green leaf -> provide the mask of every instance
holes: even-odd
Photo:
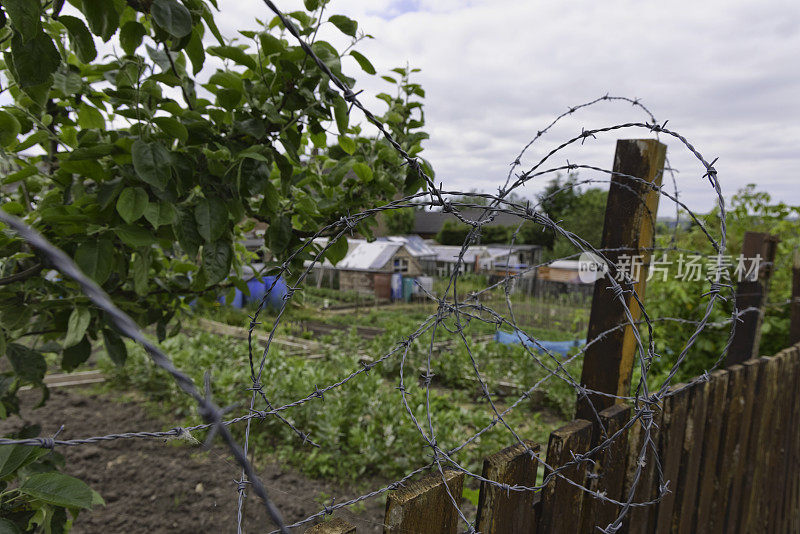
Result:
[[[85,307],[76,307],[71,313],[68,320],[68,329],[62,347],[67,348],[75,345],[82,340],[91,321],[91,313],[89,309]]]
[[[188,139],[188,129],[176,119],[172,117],[157,117],[152,120],[163,132],[185,144]]]
[[[216,198],[203,199],[196,205],[194,213],[199,235],[207,242],[213,242],[218,240],[224,233],[227,227],[228,216],[228,212],[224,202]]]
[[[156,240],[150,231],[135,225],[123,225],[114,229],[116,234],[124,243],[134,248],[149,246],[156,242]]]
[[[193,30],[192,35],[185,49],[186,53],[192,64],[193,68],[192,70],[194,75],[195,75],[201,71],[205,61],[205,52],[202,40],[202,25],[198,25]]]
[[[83,81],[80,75],[72,71],[61,72],[59,71],[54,74],[53,88],[61,92],[65,96],[71,96],[82,90],[83,86]]]
[[[157,230],[160,226],[172,224],[177,218],[178,213],[176,209],[171,203],[163,201],[155,203],[149,203],[144,212],[144,216]]]
[[[35,446],[7,445],[5,446],[0,446],[0,479],[3,479],[13,474],[19,469],[37,457],[40,453]]]
[[[21,127],[19,121],[11,114],[0,109],[0,146],[7,147],[15,143],[20,132]]]
[[[77,344],[63,350],[61,364],[63,370],[70,372],[74,370],[89,359],[91,352],[91,344],[87,337],[83,337]]]
[[[121,28],[119,36],[120,44],[126,54],[130,55],[134,55],[137,48],[142,44],[143,38],[147,33],[143,25],[136,21],[128,21]]]
[[[332,23],[343,33],[354,38],[356,35],[358,25],[356,21],[353,20],[348,17],[341,15],[331,15],[328,20]]]
[[[333,104],[334,108],[334,115],[338,130],[339,130],[340,134],[345,134],[347,131],[349,118],[348,115],[348,108],[347,103],[338,93],[334,98]]]
[[[146,295],[148,288],[150,261],[149,249],[138,250],[133,259],[133,272],[134,290],[138,295],[142,296]]]
[[[116,209],[125,222],[130,224],[138,219],[143,215],[148,204],[148,193],[142,188],[137,187],[133,188],[125,188],[120,194],[116,203]]]
[[[285,217],[273,218],[267,231],[267,235],[269,248],[275,255],[279,254],[287,249],[291,240],[292,232],[291,222],[289,218]]]
[[[46,503],[67,508],[74,508],[91,509],[94,498],[93,492],[89,486],[79,479],[57,472],[48,472],[33,475],[24,482],[19,488],[19,492]]]
[[[307,11],[312,11],[316,10],[319,6],[319,0],[304,0],[304,5]]]
[[[24,43],[19,34],[15,33],[11,40],[11,50],[13,57],[16,77],[20,87],[33,87],[52,82],[52,75],[61,63],[61,57],[55,45],[50,37],[41,30],[36,36]]]
[[[362,54],[354,50],[349,53],[358,63],[362,69],[362,70],[371,75],[376,74],[376,70],[369,60]]]
[[[137,174],[142,180],[156,188],[163,190],[169,180],[171,175],[170,168],[170,157],[169,152],[162,144],[155,142],[148,143],[141,140],[136,140],[132,147],[132,157],[134,168]]]
[[[237,89],[231,88],[225,88],[217,90],[217,102],[219,106],[227,110],[233,110],[238,106],[242,99],[243,93]]]
[[[96,58],[97,53],[93,38],[90,32],[82,20],[72,16],[66,15],[58,17],[58,21],[62,23],[66,28],[68,32],[72,48],[81,62],[88,64]]]
[[[187,8],[175,0],[153,0],[150,8],[150,12],[153,18],[158,25],[172,35],[179,38],[189,35],[192,30],[192,22],[191,15]]]
[[[339,145],[347,154],[351,155],[355,153],[356,148],[356,144],[354,140],[344,135],[338,136],[338,141]]]
[[[36,36],[41,31],[40,16],[40,4],[38,1],[26,0],[3,0],[3,7],[7,13],[15,30],[21,35],[23,41],[28,41]]]
[[[325,256],[335,265],[345,257],[348,251],[348,242],[345,236],[342,236],[331,245],[326,251]]]
[[[6,354],[10,361],[12,368],[19,378],[25,382],[36,384],[41,384],[47,368],[47,364],[44,355],[27,347],[14,343],[7,345]]]
[[[127,357],[127,349],[125,344],[121,337],[115,332],[109,329],[103,329],[102,334],[106,351],[109,357],[116,365],[121,367],[125,364]]]
[[[100,285],[106,281],[111,273],[114,250],[112,243],[106,239],[84,241],[80,244],[76,250],[75,255],[75,260],[78,265],[86,274],[92,278]]]
[[[193,213],[189,212],[182,212],[179,223],[175,227],[176,232],[180,246],[190,257],[195,258],[203,242],[203,238],[199,235],[196,222]]]
[[[119,15],[116,10],[115,6],[115,2],[107,0],[82,0],[81,10],[85,16],[91,30],[95,35],[100,36],[105,43],[113,36],[116,31],[119,24]]]
[[[277,53],[285,52],[285,47],[282,40],[266,32],[264,32],[259,34],[259,39],[261,47],[261,52],[266,56]]]
[[[207,48],[208,53],[212,55],[231,60],[238,64],[245,66],[253,70],[257,69],[257,65],[256,61],[240,48],[232,46],[218,46]]]
[[[206,243],[203,247],[202,259],[203,263],[203,269],[205,273],[207,285],[213,285],[223,280],[229,275],[232,257],[232,251],[230,243],[224,240],[219,240],[211,243]]]
[[[361,162],[357,162],[353,165],[352,169],[361,180],[365,182],[370,182],[373,177],[373,172],[371,168],[367,165]]]
[[[105,129],[105,121],[103,115],[97,109],[82,102],[79,107],[78,112],[78,124],[81,129],[91,129],[93,128],[103,130]]]

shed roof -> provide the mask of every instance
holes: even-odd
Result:
[[[351,270],[362,270],[367,271],[374,270],[378,270],[384,267],[389,260],[403,247],[403,243],[396,243],[389,241],[376,241],[372,242],[363,242],[353,249],[351,249],[342,261],[337,264],[338,269]]]

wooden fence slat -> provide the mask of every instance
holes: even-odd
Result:
[[[507,492],[496,486],[481,482],[476,525],[480,534],[536,534],[536,519],[533,506],[536,495],[529,491],[513,491]],[[522,485],[531,487],[536,485],[538,462],[537,458],[531,455],[522,444],[518,443],[484,459],[482,476],[489,480],[508,485]],[[526,448],[536,453],[539,453],[539,446],[533,442],[525,440]]]
[[[729,371],[722,369],[711,373],[709,400],[707,411],[707,427],[703,441],[702,454],[695,513],[693,518],[694,524],[692,529],[683,531],[701,534],[712,532],[712,511],[715,497],[718,493],[721,482],[717,475],[717,466],[718,454],[724,430],[724,423],[729,377]]]
[[[633,502],[640,503],[652,500],[656,495],[656,468],[658,464],[657,447],[663,414],[663,400],[658,405],[653,407],[653,420],[651,425],[649,443],[645,444],[646,432],[642,420],[634,424],[629,431],[628,442],[628,455],[626,465],[625,489],[623,495],[623,501],[627,500],[633,487],[641,452],[645,449],[644,462],[638,482],[633,490]],[[651,534],[655,520],[655,506],[633,507],[623,521],[623,531],[629,534]]]
[[[800,389],[800,345],[793,346],[793,359],[795,363],[795,385],[792,396],[793,401],[792,411],[794,415],[794,422],[791,428],[791,438],[790,436],[792,454],[790,459],[791,465],[788,471],[793,478],[790,488],[789,503],[788,502],[787,512],[789,527],[787,530],[791,532],[796,532],[800,531],[800,397],[797,393]]]
[[[708,403],[711,387],[710,382],[701,382],[693,385],[690,390],[689,408],[685,424],[685,432],[683,442],[679,476],[674,487],[676,497],[673,512],[671,532],[686,533],[693,533],[692,523],[696,506],[696,499],[698,492],[699,477],[706,429]]]
[[[538,532],[546,534],[574,533],[578,531],[581,516],[580,511],[584,492],[557,475],[545,487],[542,492],[541,515]],[[588,451],[591,443],[592,426],[589,421],[577,419],[550,433],[546,462],[550,466],[558,468],[572,460],[572,454],[580,454]],[[583,462],[560,472],[562,476],[582,485],[585,481],[587,464]],[[550,474],[549,469],[545,471],[545,477]]]
[[[617,500],[622,500],[625,478],[625,471],[628,447],[626,431],[619,436],[605,449],[598,454],[591,472],[594,476],[588,483],[588,487],[595,492],[603,493],[610,498]],[[596,526],[604,528],[613,522],[619,514],[619,506],[608,502],[602,501],[585,492],[582,508],[581,533],[597,533]],[[601,432],[601,426],[595,425],[593,434],[592,447],[597,446],[620,430],[631,418],[631,408],[625,405],[617,404],[599,412],[600,423],[605,432]]]
[[[664,412],[659,437],[659,457],[661,462],[663,477],[663,483],[668,485],[669,492],[665,494],[657,506],[656,515],[655,533],[660,534],[670,532],[672,525],[672,512],[675,504],[676,496],[675,492],[680,471],[683,446],[689,403],[692,387],[687,387],[684,383],[674,387],[672,392],[665,400]],[[660,481],[656,478],[653,483],[657,485]]]
[[[460,518],[447,491],[448,490],[460,505],[463,487],[464,473],[446,469],[444,473],[445,484],[440,473],[435,472],[417,481],[409,483],[403,487],[389,492],[387,498],[384,533],[449,534],[456,534]]]
[[[760,358],[764,367],[763,374],[763,393],[758,397],[757,402],[764,405],[758,430],[758,449],[754,456],[750,456],[750,462],[754,464],[747,522],[742,523],[747,526],[748,532],[770,532],[768,528],[771,520],[768,516],[769,506],[768,502],[773,485],[769,479],[771,465],[777,461],[778,452],[777,448],[779,440],[775,441],[775,433],[776,417],[778,410],[776,406],[780,364],[780,358]]]
[[[758,363],[760,369],[755,393],[753,417],[751,431],[745,463],[745,472],[742,480],[743,488],[739,524],[742,532],[753,532],[749,529],[758,521],[758,500],[761,489],[759,485],[762,468],[760,464],[764,461],[769,452],[769,447],[764,447],[764,439],[767,428],[767,419],[773,407],[767,402],[768,398],[773,399],[772,386],[774,377],[773,368],[766,359],[755,359]]]
[[[740,404],[742,408],[741,418],[738,422],[738,435],[729,436],[731,439],[725,443],[725,464],[720,465],[720,469],[726,472],[726,482],[727,500],[724,512],[724,524],[719,531],[734,533],[740,532],[741,523],[740,519],[742,507],[743,491],[747,487],[745,480],[750,458],[750,443],[753,433],[753,420],[757,418],[755,402],[761,366],[759,361],[755,359],[749,359],[742,364],[742,379],[741,388],[736,398],[729,397],[729,405],[733,406]],[[728,421],[734,421],[733,417],[729,414]]]
[[[766,465],[765,473],[762,479],[762,492],[760,496],[760,514],[763,524],[772,532],[780,532],[779,527],[782,520],[780,502],[788,481],[783,465],[787,453],[786,446],[786,428],[788,421],[788,412],[787,397],[785,388],[789,367],[786,350],[770,359],[775,360],[776,371],[775,386],[775,399],[769,425],[772,432],[770,440],[763,445],[770,448],[770,460]]]
[[[771,499],[769,512],[774,530],[780,532],[788,531],[787,496],[791,494],[792,483],[795,476],[791,471],[791,459],[793,453],[791,439],[793,429],[797,422],[794,415],[794,399],[797,395],[796,372],[796,361],[792,349],[786,349],[780,353],[779,357],[781,361],[777,394],[777,400],[781,410],[774,423],[780,433],[780,451],[773,465],[772,479],[780,481],[780,487],[775,488]]]
[[[356,534],[356,527],[339,518],[333,518],[332,520],[321,523],[306,530],[306,534]]]

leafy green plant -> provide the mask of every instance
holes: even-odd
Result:
[[[11,533],[26,533],[41,532],[52,533],[69,531],[74,517],[82,510],[87,510],[104,503],[100,495],[80,480],[60,472],[56,469],[64,464],[63,457],[58,453],[39,447],[15,445],[0,446],[0,531]],[[21,439],[35,437],[39,432],[39,428],[34,426],[25,428],[13,437]]]

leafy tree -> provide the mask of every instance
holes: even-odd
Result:
[[[761,331],[760,354],[775,354],[789,344],[789,316],[790,308],[787,304],[791,294],[792,253],[800,246],[800,227],[797,222],[800,215],[800,206],[775,201],[765,192],[757,190],[751,183],[732,197],[727,215],[727,249],[725,254],[732,257],[731,276],[735,288],[735,276],[736,258],[741,251],[745,231],[764,232],[777,235],[781,238],[777,248],[774,268],[770,281]],[[646,312],[652,317],[674,317],[695,321],[699,320],[705,312],[708,297],[703,296],[710,287],[704,276],[701,282],[675,278],[677,256],[667,255],[674,263],[666,280],[656,275],[647,284],[645,299]],[[681,380],[700,374],[711,367],[721,354],[730,332],[730,323],[725,323],[723,327],[710,328],[701,333],[689,356],[680,369],[676,379]],[[656,352],[662,356],[655,363],[655,371],[667,372],[695,329],[693,324],[670,323],[658,325],[656,329]],[[702,264],[715,261],[715,252],[702,230],[695,224],[687,230],[679,229],[677,235],[671,231],[657,236],[657,246],[676,246],[680,250],[704,254]],[[711,322],[723,322],[730,319],[733,309],[730,300],[718,303],[711,318]],[[717,208],[700,218],[710,229],[719,224],[719,212]],[[724,290],[721,296],[726,297],[730,294]]]
[[[385,212],[383,214],[388,232],[393,235],[403,235],[413,233],[415,218],[415,209],[411,207],[407,207]]]
[[[263,23],[259,31],[243,31],[237,40],[224,38],[214,22],[214,0],[6,0],[0,9],[0,90],[11,103],[0,109],[0,158],[2,162],[2,209],[25,220],[63,250],[142,326],[154,325],[159,339],[178,331],[183,298],[213,293],[232,285],[245,290],[242,266],[250,259],[239,238],[258,221],[268,224],[264,244],[279,261],[322,227],[347,214],[385,203],[400,193],[414,193],[424,184],[381,137],[369,135],[349,117],[348,104],[321,70],[290,37],[278,17]],[[114,363],[125,364],[126,348],[117,332],[71,281],[61,280],[48,264],[7,228],[0,227],[0,345],[12,368],[0,377],[0,416],[18,412],[17,391],[27,383],[44,390],[45,352],[58,354],[62,368],[70,372],[88,359],[93,344],[102,342]],[[306,10],[288,14],[303,37],[336,76],[353,86],[345,71],[356,66],[372,76],[377,70],[356,48],[368,36],[359,30],[357,22],[342,15],[322,15],[328,0],[305,0]],[[405,151],[419,157],[424,139],[423,88],[409,79],[418,70],[405,67],[383,77],[394,89],[377,95],[388,106],[381,119]],[[316,36],[321,25],[331,25],[351,41],[342,51]],[[346,242],[329,248],[326,256],[335,263],[346,254]],[[371,222],[362,222],[356,230],[369,236]],[[319,249],[312,247],[295,261],[309,259]]]

